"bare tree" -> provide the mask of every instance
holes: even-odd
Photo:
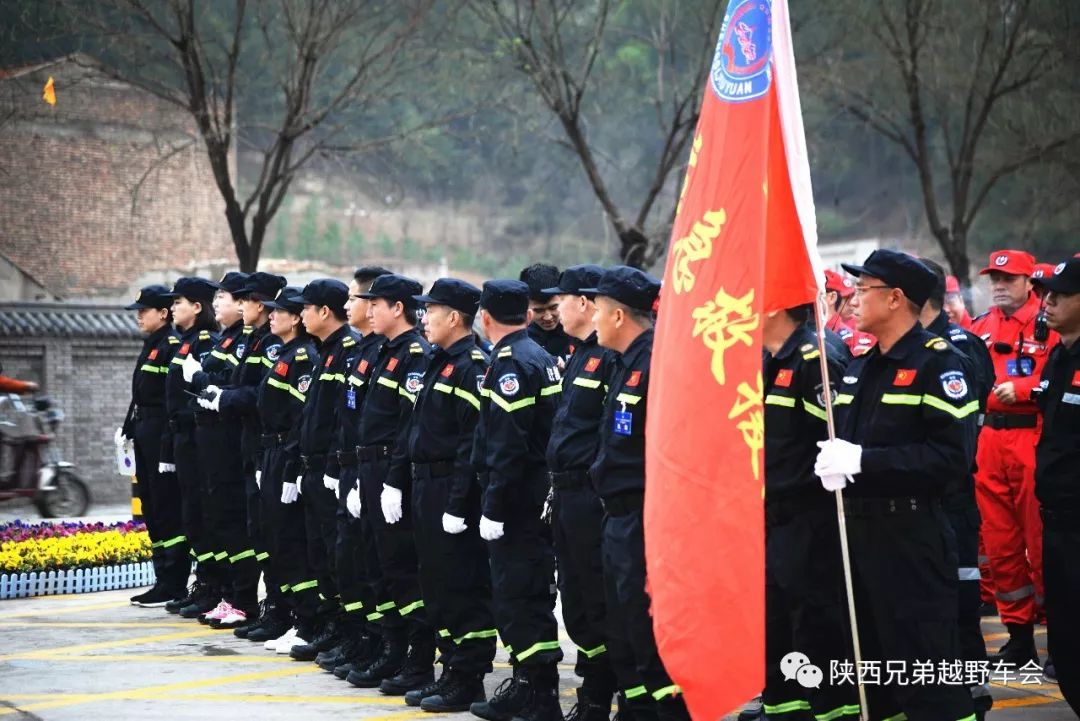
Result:
[[[999,2],[935,0],[860,0],[843,8],[842,20],[854,20],[825,69],[840,107],[900,147],[917,171],[928,226],[953,272],[965,286],[970,285],[968,236],[978,215],[1001,180],[1033,166],[1061,161],[1080,139],[1080,131],[1060,100],[1064,88],[1058,81],[1063,58],[1058,44],[1036,25],[1048,5],[1026,0],[1003,0]],[[865,36],[868,46],[849,40]]]
[[[80,24],[80,32],[108,39],[112,56],[103,68],[116,77],[137,85],[191,113],[207,155],[216,185],[224,201],[226,217],[241,271],[256,269],[268,227],[301,169],[315,159],[360,151],[415,131],[406,127],[393,137],[357,139],[357,119],[365,108],[385,101],[399,91],[400,77],[423,60],[414,43],[435,0],[402,0],[392,3],[370,0],[232,0],[209,6],[190,0],[69,0],[70,17]],[[253,177],[240,180],[233,159],[238,144],[254,152],[258,159]],[[260,110],[256,116],[239,123],[236,105],[242,95],[248,94],[246,105]]]
[[[576,154],[593,192],[618,236],[621,261],[635,267],[649,267],[662,255],[673,219],[674,202],[669,214],[649,228],[650,218],[674,170],[679,167],[698,121],[700,95],[711,62],[722,2],[700,2],[701,15],[678,24],[678,12],[696,4],[640,3],[652,13],[647,27],[636,31],[628,27],[613,28],[614,3],[604,0],[585,4],[571,0],[474,0],[468,7],[498,36],[498,50],[489,54],[497,62],[506,60],[527,77],[538,96],[559,122],[564,136],[562,144]],[[662,142],[653,165],[647,168],[615,168],[607,175],[602,171],[603,153],[589,137],[585,108],[591,89],[604,82],[596,76],[604,52],[612,50],[616,33],[634,33],[650,46],[656,57],[655,82],[650,103]],[[611,189],[611,173],[645,173],[650,180],[633,213],[622,211]],[[689,51],[676,45],[690,27]],[[600,108],[601,112],[618,113],[616,108]]]

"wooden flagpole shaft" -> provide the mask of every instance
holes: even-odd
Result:
[[[851,567],[842,489],[834,491],[836,503],[840,542],[848,609],[855,661],[855,675],[859,696],[862,721],[869,721],[870,717],[866,689],[859,676],[862,660],[853,587]],[[826,300],[824,292],[819,292],[815,306],[816,329],[822,380],[822,396],[824,400],[829,440],[835,439],[835,426],[832,397],[830,389],[825,337],[825,308]]]

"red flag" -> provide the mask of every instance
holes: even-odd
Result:
[[[665,667],[682,690],[694,719],[714,721],[760,692],[764,683],[764,614],[763,433],[761,321],[766,312],[814,301],[823,272],[816,250],[816,226],[795,73],[786,0],[729,0],[703,103],[668,252],[653,355],[647,417],[646,556],[655,633]]]

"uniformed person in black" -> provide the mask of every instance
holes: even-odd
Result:
[[[986,400],[991,392],[995,377],[993,361],[985,344],[979,337],[950,322],[944,308],[946,274],[944,269],[932,260],[920,259],[935,274],[936,283],[921,313],[920,322],[927,331],[950,342],[965,357],[964,371],[972,387],[972,396],[980,401],[980,412],[963,419],[969,435],[969,473],[953,479],[942,498],[942,505],[956,536],[958,557],[958,624],[961,659],[975,663],[986,662],[988,658],[981,627],[980,607],[981,601],[978,554],[981,519],[975,497],[975,457],[979,432],[979,417],[985,410]],[[980,719],[990,710],[993,700],[987,683],[977,683],[970,686],[977,714]]]
[[[646,590],[643,515],[645,480],[645,428],[653,334],[652,309],[660,290],[660,281],[637,269],[618,265],[606,271],[595,288],[583,291],[596,294],[596,327],[598,344],[617,353],[601,420],[598,457],[589,470],[593,485],[605,508],[602,530],[602,554],[607,603],[612,623],[625,628],[641,685],[622,691],[635,718],[648,717],[685,721],[690,719],[679,687],[671,681],[658,654]]]
[[[512,662],[513,674],[488,701],[473,703],[471,713],[491,721],[508,721],[516,716],[529,721],[560,721],[562,716],[557,697],[558,681],[557,664],[563,657],[558,638],[558,626],[553,613],[554,594],[554,557],[549,527],[540,517],[550,488],[545,457],[561,386],[557,361],[528,336],[528,285],[514,280],[491,280],[484,284],[480,302],[481,325],[486,336],[495,344],[481,389],[480,416],[475,432],[472,460],[482,490],[480,536],[488,542],[496,626]]]
[[[550,264],[537,263],[524,268],[518,278],[529,286],[529,308],[532,318],[528,328],[529,337],[555,358],[561,362],[560,367],[567,361],[573,352],[574,339],[566,333],[560,322],[557,303],[553,295],[546,293],[544,289],[557,286],[560,275],[558,268]]]
[[[299,486],[296,480],[300,467],[300,429],[303,409],[318,368],[318,360],[312,340],[301,322],[302,303],[292,299],[302,291],[297,287],[285,287],[274,300],[265,302],[270,311],[270,330],[281,342],[268,373],[263,378],[257,390],[257,406],[262,427],[263,456],[256,477],[270,569],[267,575],[278,588],[279,598],[257,628],[248,631],[246,639],[271,644],[268,648],[276,649],[275,641],[288,637],[301,626],[310,626],[319,604],[318,581],[308,563],[307,533],[303,509],[298,501]],[[268,349],[265,355],[269,361],[272,352]]]
[[[546,454],[552,488],[551,519],[563,620],[569,635],[578,648],[574,672],[582,678],[577,705],[566,717],[580,721],[607,720],[612,699],[619,686],[630,688],[639,685],[632,655],[620,629],[609,622],[604,592],[601,546],[602,505],[589,480],[588,467],[595,461],[608,378],[613,366],[614,354],[598,345],[593,320],[596,308],[592,296],[581,289],[596,287],[605,269],[596,265],[577,265],[564,270],[555,286],[543,289],[557,301],[561,326],[573,340],[575,348],[563,371],[562,392]]]
[[[345,304],[348,299],[348,287],[339,280],[324,278],[311,281],[294,300],[304,304],[302,319],[309,334],[318,339],[319,368],[313,377],[301,418],[300,445],[302,468],[295,482],[299,483],[307,529],[308,563],[318,582],[318,592],[323,600],[314,623],[301,627],[290,655],[299,660],[313,660],[318,652],[332,647],[337,642],[335,620],[340,608],[332,559],[336,553],[337,521],[337,496],[324,482],[329,450],[338,425],[337,415],[345,387],[345,373],[356,352],[358,337],[346,323]]]
[[[411,497],[411,479],[406,446],[407,424],[431,354],[430,347],[416,327],[418,305],[414,298],[423,290],[420,282],[392,273],[378,277],[361,297],[370,301],[368,312],[373,331],[385,337],[375,360],[360,378],[365,387],[358,425],[359,499],[373,531],[380,572],[375,609],[383,632],[383,648],[378,658],[365,668],[352,671],[345,680],[361,688],[379,688],[384,695],[403,695],[432,681],[435,646],[435,631],[427,624],[419,586],[417,558],[410,514],[405,513]]]
[[[852,656],[834,495],[823,490],[813,471],[818,450],[816,442],[828,437],[820,352],[817,335],[806,322],[814,308],[808,304],[766,315],[763,321],[763,344],[766,350],[763,371],[763,398],[765,413],[765,556],[766,684],[762,699],[766,717],[798,720],[811,718],[858,719],[860,711],[856,687],[830,684],[827,679],[818,689],[805,689],[780,667],[783,657],[793,651],[802,652],[822,669]],[[841,381],[850,352],[826,344],[830,394]]]
[[[166,430],[165,383],[171,360],[180,343],[179,336],[173,328],[171,314],[172,298],[166,285],[152,285],[142,288],[136,301],[124,309],[138,311],[137,321],[141,331],[147,334],[132,377],[132,400],[120,434],[133,441],[138,495],[150,539],[156,582],[151,589],[131,598],[131,604],[146,607],[157,607],[184,597],[191,566],[180,510],[180,490],[175,473],[159,473],[162,438]]]
[[[165,609],[187,618],[194,618],[216,607],[221,596],[218,566],[214,559],[214,551],[205,520],[203,501],[206,491],[203,470],[200,466],[195,437],[194,410],[195,404],[183,375],[182,365],[189,356],[201,363],[217,342],[216,324],[211,304],[216,288],[210,280],[196,277],[180,277],[169,294],[173,301],[173,323],[180,336],[180,345],[172,359],[166,377],[166,404],[168,423],[163,438],[160,471],[176,473],[181,491],[181,508],[184,532],[190,547],[190,556],[196,560],[196,583],[185,597],[166,604]]]
[[[828,490],[846,487],[845,503],[859,631],[864,659],[906,664],[906,674],[913,675],[915,662],[939,664],[960,661],[957,627],[957,556],[955,536],[940,502],[951,483],[970,472],[969,431],[964,422],[979,409],[964,367],[965,359],[950,343],[925,331],[917,319],[936,282],[933,273],[916,259],[897,251],[877,250],[860,266],[843,266],[858,279],[853,305],[858,329],[873,334],[879,343],[848,366],[834,406],[838,409],[837,440],[824,441],[814,468]],[[974,717],[972,699],[967,687],[946,684],[935,674],[936,683],[889,682],[868,687],[871,718],[887,718],[901,713],[913,721],[965,721]]]
[[[209,384],[207,398],[198,398],[197,404],[206,410],[220,412],[224,424],[240,427],[239,488],[225,485],[232,508],[228,513],[246,523],[243,535],[234,527],[229,542],[230,563],[235,573],[234,581],[239,595],[250,594],[257,589],[258,573],[268,571],[268,545],[261,517],[259,495],[255,475],[259,469],[262,452],[262,430],[257,407],[257,389],[276,360],[281,347],[281,341],[269,331],[269,310],[264,303],[274,297],[286,284],[285,277],[257,271],[230,294],[240,303],[244,331],[231,347],[237,363],[233,368],[227,384],[219,387]],[[243,638],[256,620],[252,609],[234,608],[233,612],[209,623],[214,627],[236,627],[235,634]],[[265,581],[266,599],[262,606],[262,616],[267,615],[280,599],[279,584],[268,575]],[[242,498],[235,498],[235,491],[243,490]],[[228,452],[235,455],[235,446],[229,445]],[[223,280],[223,285],[236,285]]]
[[[342,401],[338,409],[338,427],[328,455],[324,481],[336,486],[338,527],[335,564],[342,609],[337,625],[339,644],[316,657],[316,663],[343,681],[356,668],[363,668],[376,659],[382,648],[381,631],[375,621],[377,603],[375,593],[379,572],[373,532],[368,518],[360,516],[358,497],[353,502],[355,514],[348,509],[349,492],[356,489],[358,473],[357,455],[359,415],[366,386],[359,382],[358,368],[365,364],[365,369],[374,363],[385,337],[373,331],[367,313],[370,301],[361,297],[377,277],[390,274],[390,270],[377,266],[365,266],[357,269],[350,284],[346,312],[349,325],[360,337],[347,373]]]
[[[1043,522],[1043,568],[1046,598],[1045,604],[1049,650],[1062,694],[1075,713],[1080,715],[1080,623],[1075,615],[1080,605],[1080,495],[1080,343],[1080,259],[1074,258],[1056,266],[1053,275],[1034,281],[1048,292],[1045,298],[1046,317],[1049,327],[1061,334],[1061,343],[1054,348],[1044,369],[1037,399],[1044,418],[1042,433],[1036,449],[1036,495],[1040,503]]]
[[[215,608],[200,616],[199,621],[218,627],[234,628],[258,613],[258,565],[247,541],[246,512],[242,456],[238,451],[241,442],[242,426],[238,418],[214,410],[207,399],[199,398],[195,407],[196,445],[207,491],[203,501],[204,516],[220,573],[220,601]],[[200,364],[190,356],[182,367],[190,392],[217,396],[243,362],[243,358],[252,328],[244,324],[242,310],[233,293],[246,285],[249,274],[230,270],[218,283],[214,301],[215,318],[223,330],[217,342]]]
[[[490,572],[486,545],[479,535],[480,495],[471,461],[472,439],[480,408],[480,383],[489,358],[476,346],[471,330],[482,291],[463,281],[447,278],[437,280],[427,294],[415,298],[427,306],[423,319],[426,335],[436,348],[423,379],[408,428],[408,453],[412,474],[412,516],[419,561],[420,583],[428,621],[438,632],[438,644],[444,671],[438,680],[406,694],[406,704],[437,712],[468,711],[472,702],[485,700],[483,678],[492,668],[497,636],[491,604]]]

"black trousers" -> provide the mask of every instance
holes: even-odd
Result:
[[[389,459],[361,462],[358,467],[360,492],[363,506],[362,515],[372,530],[380,571],[380,580],[376,587],[378,619],[385,633],[392,637],[397,634],[407,633],[409,645],[415,648],[414,657],[433,660],[435,649],[435,630],[428,624],[424,600],[420,591],[418,561],[411,514],[406,512],[411,501],[411,489],[404,489],[402,502],[403,516],[397,524],[387,524],[383,516],[380,498],[389,468]]]
[[[318,581],[318,592],[324,600],[335,599],[338,595],[334,564],[337,541],[337,502],[333,492],[324,486],[323,480],[325,461],[312,461],[303,471],[300,504],[303,508],[306,527],[308,564],[311,571]]]
[[[644,545],[643,512],[639,509],[618,515],[605,514],[602,527],[602,554],[607,605],[613,623],[624,629],[629,640],[641,685],[638,689],[624,690],[625,697],[633,703],[655,702],[655,713],[662,719],[689,721],[689,715],[682,697],[677,691],[661,660],[657,649],[650,611],[650,600],[646,592],[646,575]]]
[[[492,607],[491,576],[487,548],[478,531],[480,512],[479,489],[475,487],[468,500],[465,521],[467,529],[459,534],[447,534],[442,527],[442,518],[447,506],[451,476],[430,474],[418,467],[413,476],[411,514],[419,562],[419,580],[428,621],[439,634],[438,644],[445,667],[473,674],[483,674],[491,671],[496,648],[497,634]]]
[[[765,595],[766,641],[766,684],[762,698],[766,714],[791,721],[826,716],[831,719],[857,719],[860,713],[857,688],[852,685],[834,685],[829,682],[830,663],[853,658],[851,647],[836,508],[831,496],[820,492],[821,498],[809,502],[783,501],[766,503]],[[781,660],[791,652],[801,652],[823,672],[824,680],[818,688],[805,689],[794,675],[798,668],[782,668]]]
[[[224,599],[233,605],[250,612],[257,607],[259,570],[254,547],[248,536],[247,502],[242,455],[237,450],[240,446],[242,428],[238,420],[223,418],[217,414],[203,414],[196,418],[196,441],[201,465],[207,481],[207,494],[203,501],[216,547],[215,560],[220,562]]]
[[[259,455],[245,458],[243,468],[247,530],[247,535],[250,545],[254,550],[259,573],[263,575],[267,601],[276,606],[281,596],[280,584],[274,577],[269,560],[270,545],[267,538],[267,530],[262,511],[262,501],[256,479],[256,473],[261,467],[261,453]]]
[[[343,610],[350,623],[356,619],[355,627],[361,627],[376,619],[377,589],[380,573],[373,532],[368,518],[355,518],[347,511],[346,502],[348,494],[357,485],[357,465],[342,465],[336,514],[337,532],[335,560],[338,586]]]
[[[932,661],[936,669],[942,661],[956,662],[960,657],[957,627],[958,592],[956,539],[941,506],[931,503],[914,512],[847,514],[854,592],[863,659],[880,661],[884,669],[886,661],[904,662],[910,676],[916,662]],[[912,721],[957,721],[973,714],[972,698],[967,687],[952,685],[884,684],[867,686],[871,719],[885,719],[902,712]]]
[[[133,435],[137,485],[143,516],[152,545],[152,557],[157,584],[178,598],[184,597],[191,566],[188,543],[184,530],[181,512],[181,494],[179,482],[175,473],[159,474],[161,440],[165,426],[164,413],[140,410],[140,415],[134,423]]]
[[[1075,615],[1080,603],[1080,512],[1074,512],[1068,517],[1043,509],[1043,560],[1049,652],[1054,662],[1062,694],[1074,712],[1080,717],[1080,622]]]
[[[621,629],[610,624],[605,597],[601,546],[603,506],[590,486],[584,484],[570,488],[556,488],[552,498],[552,529],[555,555],[557,559],[557,582],[562,604],[562,615],[568,634],[578,648],[574,672],[584,679],[582,687],[600,705],[608,705],[618,687],[631,688],[640,684],[629,645]]]
[[[173,457],[181,493],[181,509],[183,529],[191,549],[190,554],[197,562],[196,577],[203,582],[217,586],[221,583],[220,563],[214,558],[218,552],[215,548],[210,526],[207,520],[204,500],[207,490],[207,483],[199,459],[194,424],[189,422],[173,429]]]
[[[960,657],[963,661],[984,662],[988,660],[985,641],[982,635],[980,609],[981,601],[981,578],[978,561],[979,537],[981,518],[974,496],[960,495],[943,501],[946,516],[955,535],[958,560],[957,628]],[[971,686],[971,693],[974,699],[982,699],[980,705],[988,707],[991,703],[989,685]]]
[[[533,472],[521,480],[522,488],[507,493],[504,505],[504,536],[488,543],[495,620],[501,637],[515,666],[553,666],[564,657],[558,639],[558,626],[553,611],[555,593],[554,562],[551,529],[541,518],[548,482],[546,472]]]
[[[283,505],[280,501],[283,481],[295,482],[297,470],[286,461],[286,455],[280,447],[272,447],[265,450],[263,457],[260,496],[262,517],[269,556],[269,576],[278,586],[282,603],[294,614],[298,621],[307,622],[314,617],[319,604],[317,579],[308,564],[306,524],[302,500]]]

